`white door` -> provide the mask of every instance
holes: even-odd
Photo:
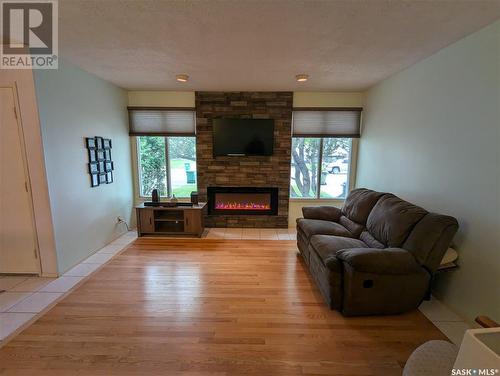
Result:
[[[24,141],[20,116],[18,117],[16,107],[17,101],[14,89],[2,87],[0,91],[0,273],[39,273],[39,264],[37,252],[31,197],[29,189],[27,169],[25,159]]]

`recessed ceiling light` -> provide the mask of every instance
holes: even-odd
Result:
[[[299,82],[304,82],[308,80],[309,76],[306,74],[299,74],[295,76],[295,77],[298,83]]]
[[[189,78],[189,76],[185,74],[180,74],[176,75],[176,80],[179,82],[187,82]]]

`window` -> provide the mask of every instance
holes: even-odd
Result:
[[[138,176],[139,196],[144,197],[151,196],[153,189],[158,189],[160,196],[189,197],[191,192],[197,190],[196,179],[196,149],[195,126],[195,113],[194,108],[129,107],[129,123],[131,136],[137,136]]]
[[[318,198],[325,199],[344,198],[349,188],[349,178],[352,143],[351,138],[315,138],[293,137],[292,143],[291,190],[290,194],[292,198]]]
[[[197,190],[196,179],[196,141],[195,137],[172,137],[150,136],[138,136],[137,141],[140,197],[150,197],[153,189],[158,189],[160,196],[166,197],[174,195],[180,198],[185,197],[189,197],[191,192]]]
[[[349,189],[353,138],[359,137],[361,108],[350,109],[295,109],[293,116],[293,130],[291,164],[290,198],[329,199],[344,199]]]

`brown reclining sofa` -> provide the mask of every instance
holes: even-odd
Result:
[[[453,217],[432,213],[390,194],[360,188],[350,192],[342,209],[330,206],[306,207],[302,209],[304,218],[297,219],[297,242],[300,252],[323,296],[330,308],[341,311],[346,316],[402,313],[416,308],[429,293],[431,279],[458,228],[457,220]]]

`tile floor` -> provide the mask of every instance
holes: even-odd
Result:
[[[272,240],[296,240],[296,228],[281,229],[261,228],[210,228],[205,231],[203,238],[212,239],[249,239]]]
[[[5,290],[0,296],[0,344],[19,329],[25,326],[33,319],[56,303],[61,298],[84,279],[103,265],[120,252],[131,242],[137,238],[136,231],[130,231],[109,244],[74,267],[58,278],[47,278],[23,276],[0,276],[0,290]]]
[[[41,313],[54,304],[74,287],[120,252],[131,242],[137,238],[136,231],[130,231],[92,255],[68,271],[62,276],[58,278],[45,278],[21,276],[0,276],[0,290],[7,290],[0,294],[0,346],[2,345],[2,341],[37,317]],[[453,313],[437,299],[433,298],[429,301],[424,301],[419,308],[422,313],[455,344],[460,345],[464,332],[471,327],[462,319]],[[273,240],[296,240],[296,232],[295,228],[282,229],[233,228],[210,228],[205,231],[202,238],[213,239],[250,239]]]
[[[430,301],[425,301],[421,303],[419,309],[432,323],[456,345],[460,346],[465,331],[472,328],[467,322],[454,313],[436,298],[432,297]]]

